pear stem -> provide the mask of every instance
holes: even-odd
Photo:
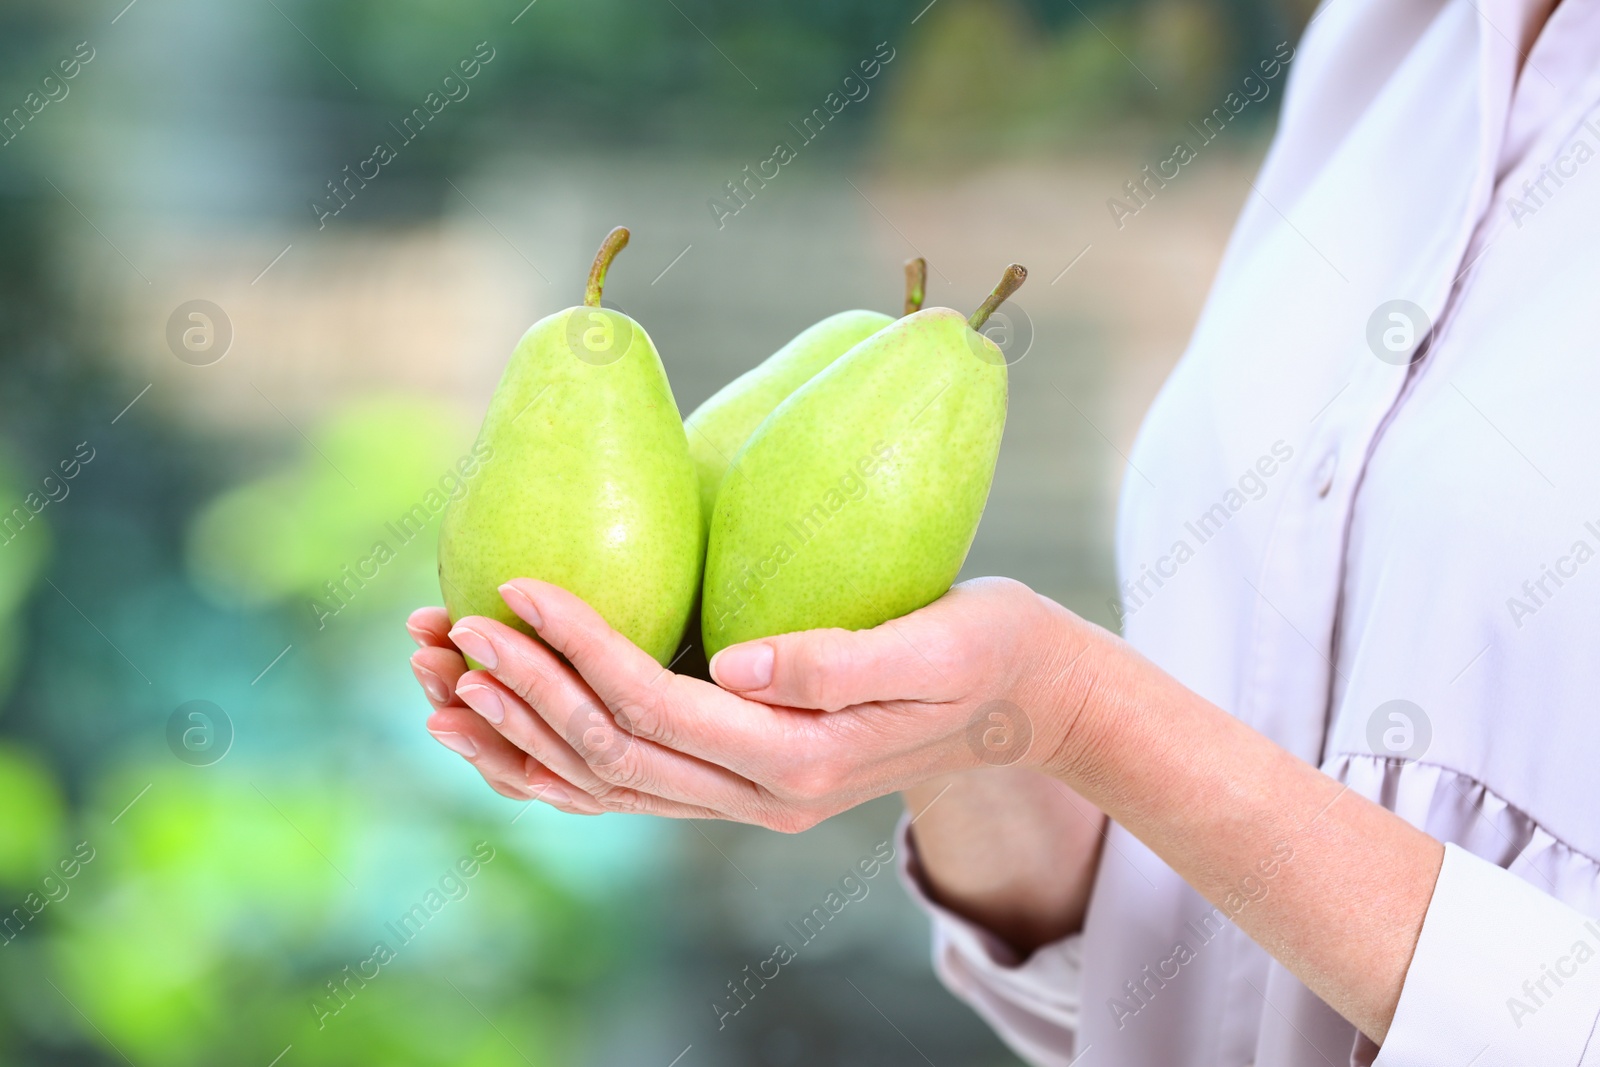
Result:
[[[588,276],[585,292],[584,305],[590,307],[600,307],[603,288],[607,271],[613,260],[620,251],[627,246],[630,236],[630,231],[621,225],[612,229],[604,239],[597,253]]]
[[[994,311],[1019,289],[1027,277],[1027,270],[1019,264],[1011,263],[1005,270],[1000,281],[989,296],[975,312],[968,321],[971,328],[976,331],[980,331]]]
[[[905,260],[905,299],[903,315],[909,315],[921,310],[924,301],[927,275],[927,262],[922,256]]]

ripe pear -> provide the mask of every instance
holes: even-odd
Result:
[[[970,320],[947,308],[931,308],[906,316],[858,344],[781,403],[738,453],[717,500],[711,524],[701,611],[704,646],[709,657],[733,643],[822,626],[866,629],[921,607],[947,592],[965,559],[986,502],[999,452],[1007,405],[1007,374],[1003,352],[979,331],[989,316],[1025,280],[1026,270],[1013,263],[995,290]]]
[[[852,310],[828,316],[800,333],[756,367],[733,380],[698,407],[685,421],[690,453],[698,471],[703,516],[709,525],[717,495],[734,457],[752,433],[782,401],[826,367],[863,340],[896,321],[890,316],[870,310]],[[921,308],[926,280],[926,261],[917,257],[906,262],[906,294],[904,314],[908,316]]]
[[[656,348],[642,326],[625,314],[599,306],[606,270],[630,235],[620,226],[607,235],[590,272],[584,304],[543,317],[522,336],[490,401],[476,446],[492,455],[443,516],[439,540],[439,575],[451,621],[470,614],[489,616],[528,633],[533,632],[506,608],[496,589],[511,578],[532,577],[563,586],[593,606],[612,626],[665,665],[678,647],[698,592],[704,544],[696,478],[680,416]]]

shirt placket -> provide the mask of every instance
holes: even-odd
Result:
[[[1471,266],[1470,256],[1491,202],[1517,60],[1515,45],[1489,25],[1493,4],[1479,11],[1480,136],[1473,189],[1462,217],[1418,250],[1414,268],[1394,286],[1410,308],[1374,308],[1373,316],[1400,315],[1393,326],[1411,330],[1412,346],[1398,353],[1370,345],[1362,323],[1353,323],[1347,347],[1350,376],[1315,416],[1305,439],[1305,461],[1295,466],[1256,575],[1242,575],[1253,600],[1252,630],[1236,714],[1306,761],[1321,764],[1334,703],[1343,689],[1338,634],[1351,522],[1365,469],[1382,432],[1407,395],[1407,387],[1448,316],[1458,284]]]

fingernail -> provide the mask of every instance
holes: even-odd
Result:
[[[498,590],[503,599],[514,612],[536,630],[543,628],[543,620],[532,600],[511,582],[500,586]]]
[[[461,734],[436,732],[430,731],[431,735],[440,743],[446,747],[466,758],[470,758],[476,755],[477,749],[471,739]]]
[[[533,798],[554,805],[572,805],[572,799],[569,793],[560,786],[551,784],[541,787],[536,786],[529,788]]]
[[[497,667],[497,655],[491,642],[483,635],[469,628],[459,626],[451,630],[450,637],[459,649],[491,671]]]
[[[413,663],[413,673],[431,700],[436,703],[441,704],[448,702],[449,694],[448,689],[441,677],[428,668]]]
[[[409,622],[406,627],[408,633],[419,647],[426,647],[427,644],[425,632],[413,627]]]
[[[458,688],[457,692],[471,708],[492,724],[499,725],[504,721],[505,713],[504,703],[492,687],[481,684],[471,684]]]
[[[772,684],[775,652],[770,644],[761,642],[735,646],[718,652],[711,661],[710,668],[713,678],[724,688],[744,691],[760,689]]]

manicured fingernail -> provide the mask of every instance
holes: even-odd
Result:
[[[449,697],[448,689],[440,676],[428,668],[413,663],[413,673],[429,697],[434,703],[443,704],[447,702]]]
[[[481,684],[470,684],[458,688],[457,692],[467,704],[471,708],[492,724],[499,725],[504,721],[505,715],[504,703],[492,687]]]
[[[535,629],[542,629],[543,625],[542,617],[531,599],[521,590],[511,583],[506,583],[498,588],[501,597],[515,613]]]
[[[426,632],[407,623],[406,628],[408,633],[413,639],[419,647],[427,647]]]
[[[451,639],[461,651],[483,665],[485,669],[494,670],[497,666],[497,655],[491,642],[483,635],[467,627],[458,626],[450,631]]]
[[[441,744],[464,757],[470,758],[477,754],[476,746],[471,739],[460,734],[429,731],[431,735]]]
[[[569,793],[559,785],[534,786],[529,789],[533,798],[553,805],[572,805],[572,799]]]
[[[710,668],[713,678],[724,688],[744,691],[760,689],[772,684],[775,653],[772,645],[762,642],[735,646],[718,652],[711,661]]]

